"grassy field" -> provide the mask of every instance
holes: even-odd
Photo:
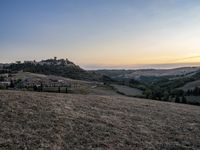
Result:
[[[140,90],[135,88],[130,88],[132,87],[122,85],[112,84],[112,87],[119,93],[123,94],[127,96],[142,96],[143,95],[143,91]]]
[[[117,96],[83,95],[51,93],[24,92],[10,91],[0,91],[0,149],[3,150],[14,149],[12,150],[23,149],[33,150],[38,149],[50,149],[54,150],[65,149],[154,149],[158,150],[165,149],[176,149],[183,150],[189,149],[193,150],[200,149],[200,107],[196,106],[187,105],[163,102]]]

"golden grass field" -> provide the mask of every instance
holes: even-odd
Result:
[[[12,150],[23,149],[31,150],[40,149],[64,150],[69,149],[153,149],[157,150],[166,149],[186,150],[188,149],[195,150],[200,149],[200,107],[196,106],[163,102],[113,95],[112,96],[94,95],[63,94],[55,93],[19,92],[21,91],[0,91],[0,149],[5,150],[14,149]]]

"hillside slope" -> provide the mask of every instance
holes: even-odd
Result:
[[[90,72],[83,69],[77,65],[67,59],[66,60],[62,59],[46,59],[48,60],[43,60],[39,62],[33,61],[24,61],[24,63],[21,63],[21,62],[9,64],[9,65],[4,67],[4,69],[9,70],[9,72],[16,72],[21,71],[35,73],[49,75],[53,75],[65,77],[75,79],[81,80],[98,81],[110,80],[111,79],[105,76],[101,75],[100,75],[94,72]]]
[[[182,68],[166,69],[147,69],[129,70],[98,70],[95,72],[106,75],[113,78],[133,78],[137,79],[143,76],[144,77],[153,77],[176,76],[183,76],[192,74],[198,72],[200,69],[199,67],[180,67]]]
[[[0,91],[0,149],[4,150],[11,149],[98,149],[158,149],[200,149],[200,111],[199,107],[179,104],[154,101],[118,96],[75,95],[65,94],[43,93],[26,92],[5,91]]]
[[[196,89],[194,88],[196,87],[200,87],[200,80],[196,80],[194,81],[186,83],[183,87],[179,88],[183,90],[185,91],[190,90]]]

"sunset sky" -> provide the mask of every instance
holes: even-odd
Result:
[[[87,69],[104,68],[129,68],[149,66],[149,67],[168,66],[172,65],[174,67],[185,64],[195,65],[200,63],[200,0],[0,0],[0,62],[13,62],[17,60],[39,60],[56,56],[60,58],[66,58]]]

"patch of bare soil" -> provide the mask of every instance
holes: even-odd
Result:
[[[6,91],[0,91],[0,150],[17,149],[26,149],[30,150],[41,149],[50,149],[54,150],[65,149],[157,149],[155,150],[164,149],[195,149],[193,150],[200,149],[200,107],[196,106],[154,101],[133,98],[129,98],[118,96],[77,95],[48,93],[24,92]]]

